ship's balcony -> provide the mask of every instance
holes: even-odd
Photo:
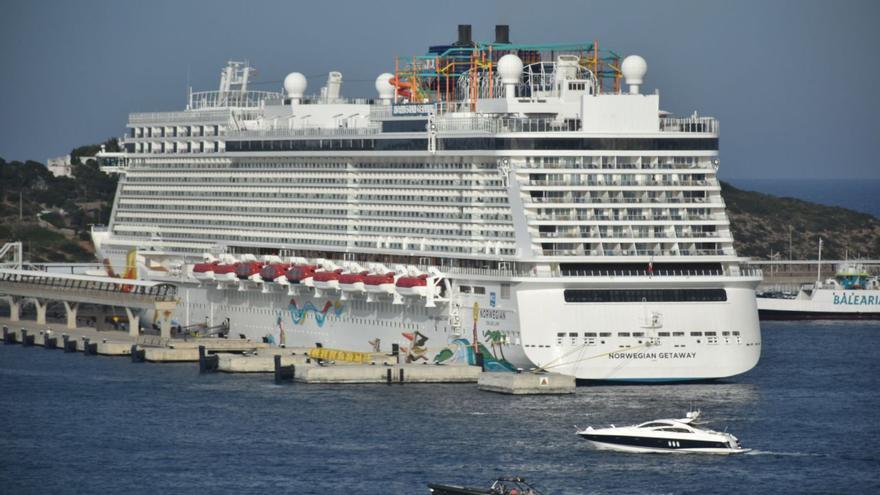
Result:
[[[625,181],[627,180],[605,182],[593,180],[570,180],[560,179],[556,180],[538,179],[530,179],[525,186],[542,186],[565,187],[571,188],[576,187],[635,187],[653,190],[658,187],[683,187],[706,186],[714,186],[714,188],[720,188],[717,183],[707,180],[689,180],[667,181]]]
[[[592,223],[611,222],[619,223],[624,222],[683,222],[706,221],[726,221],[728,217],[723,213],[715,214],[700,214],[678,215],[661,214],[641,215],[598,215],[594,214],[574,215],[559,215],[543,214],[528,218],[528,224],[548,224],[563,221],[572,221]]]
[[[435,118],[436,130],[441,133],[486,133],[490,134],[507,133],[557,133],[580,132],[580,121],[572,119],[563,120],[544,118],[516,118],[477,116],[462,118],[452,116]],[[710,117],[692,117],[688,118],[659,118],[659,132],[713,134],[717,134],[719,129],[717,120]]]
[[[648,206],[653,207],[668,205],[676,207],[687,205],[698,205],[704,207],[724,207],[724,203],[720,199],[704,198],[608,198],[584,197],[571,197],[569,198],[531,198],[533,203],[550,204],[588,204],[598,208],[607,208],[611,207],[620,208],[636,208]]]
[[[594,249],[572,248],[566,249],[534,248],[533,253],[537,256],[551,257],[570,256],[605,256],[632,257],[636,256],[647,257],[683,257],[706,256],[732,256],[735,254],[733,248],[725,249],[689,249],[685,248],[677,249],[643,249],[629,248]]]

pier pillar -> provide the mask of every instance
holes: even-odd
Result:
[[[48,302],[47,300],[36,298],[30,298],[34,303],[36,311],[36,323],[40,325],[46,325],[46,313]]]
[[[67,329],[73,329],[77,328],[77,314],[79,303],[74,303],[63,301],[66,312],[67,322]]]
[[[166,340],[170,340],[171,336],[171,326],[170,315],[163,315],[160,319],[160,335],[161,339]]]
[[[107,312],[106,307],[102,306],[98,306],[96,310],[95,323],[95,327],[98,332],[103,331],[107,329],[107,321],[106,323]]]
[[[20,311],[21,299],[17,297],[13,296],[5,296],[4,299],[6,299],[9,305],[10,309],[10,321],[15,322],[20,321]]]
[[[128,319],[129,333],[130,336],[135,338],[139,336],[139,324],[140,316],[136,309],[125,307],[125,311]]]

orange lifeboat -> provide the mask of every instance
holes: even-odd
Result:
[[[240,264],[241,263],[233,263],[231,264],[221,264],[217,265],[214,269],[214,278],[217,280],[222,280],[233,281],[237,279],[236,275],[236,271]]]
[[[360,292],[364,291],[365,279],[370,272],[364,271],[360,272],[344,273],[339,276],[339,286],[343,291]]]
[[[315,265],[294,265],[287,270],[285,274],[288,283],[293,284],[303,283],[311,279],[314,275],[317,268]]]
[[[318,271],[314,273],[313,280],[314,286],[319,289],[339,289],[339,280],[342,273],[342,269],[338,269],[334,271]]]
[[[407,296],[425,296],[427,292],[427,275],[423,274],[415,277],[411,276],[405,276],[398,278],[395,284],[398,292],[402,295]]]
[[[395,279],[393,273],[385,273],[383,274],[372,274],[364,276],[364,290],[371,293],[385,293],[390,294],[395,292]]]
[[[264,265],[260,271],[261,278],[265,281],[274,281],[280,277],[283,277],[290,266],[289,264],[274,263],[270,264]]]
[[[193,267],[192,273],[194,278],[201,280],[214,280],[215,269],[221,264],[218,262],[207,262],[205,263],[196,263]]]

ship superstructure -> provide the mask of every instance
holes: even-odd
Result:
[[[122,175],[109,227],[93,232],[97,247],[113,266],[122,265],[130,250],[138,250],[140,276],[172,280],[181,285],[180,323],[229,321],[234,333],[285,338],[287,345],[315,345],[355,350],[402,348],[409,361],[439,363],[474,362],[479,353],[490,368],[541,367],[591,380],[687,380],[731,376],[751,369],[759,359],[761,342],[754,296],[761,273],[745,269],[735,252],[718,180],[718,123],[709,117],[677,118],[659,109],[659,94],[641,94],[647,63],[639,56],[622,57],[599,49],[597,42],[565,45],[522,45],[510,43],[506,27],[498,26],[495,42],[472,42],[469,26],[461,26],[455,44],[431,47],[427,55],[396,61],[394,72],[378,76],[374,100],[342,97],[342,73],[332,71],[318,94],[307,95],[308,79],[298,72],[285,77],[283,92],[249,91],[252,68],[234,61],[222,72],[220,90],[191,93],[185,111],[130,114],[123,154],[103,154]]]

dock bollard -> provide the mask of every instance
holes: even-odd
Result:
[[[71,340],[69,335],[63,333],[62,337],[63,343],[63,349],[65,353],[71,353],[77,351],[77,346],[75,340]]]
[[[85,356],[90,356],[97,355],[97,351],[98,343],[90,343],[90,338],[83,338],[83,348],[84,348],[83,352]]]
[[[130,354],[133,363],[141,363],[145,362],[145,350],[139,349],[137,344],[132,344]]]
[[[21,342],[24,347],[29,347],[34,345],[34,335],[28,335],[27,329],[23,328],[21,330],[21,338],[22,342]]]
[[[281,355],[275,355],[274,358],[275,384],[280,384],[284,381],[290,381],[294,380],[295,374],[295,365],[285,366],[281,366]]]
[[[204,345],[200,345],[198,348],[199,354],[199,363],[200,373],[213,372],[218,370],[219,364],[219,357],[215,354],[208,355]]]
[[[51,336],[50,331],[51,330],[47,330],[44,334],[44,349],[57,349],[57,337]]]
[[[3,332],[4,344],[7,345],[14,344],[15,342],[15,335],[14,331],[10,332],[7,326],[3,326]]]

